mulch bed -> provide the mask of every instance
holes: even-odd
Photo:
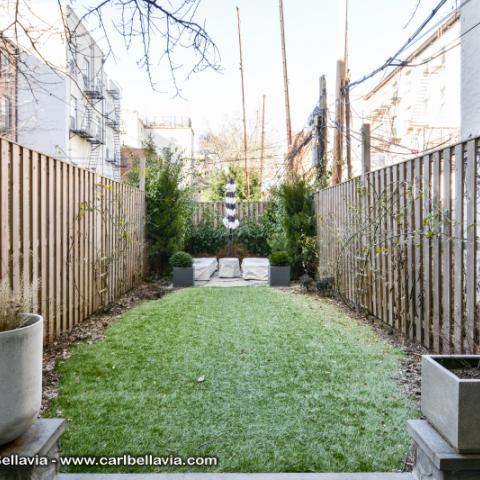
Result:
[[[118,319],[126,311],[145,301],[158,299],[173,290],[166,282],[157,282],[145,283],[121,297],[113,304],[77,325],[70,331],[60,335],[44,347],[43,364],[43,389],[41,415],[47,411],[51,400],[58,395],[59,375],[55,368],[57,360],[70,358],[70,347],[77,342],[86,342],[91,343],[102,337],[105,330],[110,323]]]

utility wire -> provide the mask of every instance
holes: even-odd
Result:
[[[412,46],[416,44],[422,40],[433,31],[437,29],[440,26],[450,17],[456,16],[460,14],[461,9],[471,2],[473,0],[466,0],[459,6],[457,6],[455,10],[442,17],[438,22],[434,23],[431,27],[424,32],[413,41],[410,46]]]
[[[457,37],[457,38],[450,42],[447,46],[443,47],[435,53],[426,59],[420,62],[414,63],[409,63],[405,61],[399,63],[394,66],[403,67],[415,67],[422,66],[457,47],[461,45],[460,39],[472,31],[479,26],[480,26],[480,22],[477,23]]]
[[[377,74],[390,66],[394,60],[410,46],[415,39],[423,30],[434,17],[447,1],[448,0],[440,0],[440,1],[427,18],[422,23],[420,26],[414,33],[402,46],[397,52],[385,61],[383,65],[377,68],[370,73],[366,75],[362,78],[349,84],[349,88],[352,88],[368,80]]]
[[[414,10],[409,18],[408,22],[406,24],[403,28],[404,29],[406,29],[410,24],[414,18],[418,10],[421,3],[421,0],[417,0],[417,3]]]

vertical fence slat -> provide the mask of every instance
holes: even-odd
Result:
[[[465,174],[466,212],[466,241],[465,245],[466,251],[465,278],[466,286],[465,290],[466,296],[465,309],[464,351],[467,353],[475,353],[475,347],[474,342],[476,336],[475,325],[476,285],[476,225],[475,221],[476,211],[476,140],[472,140],[467,143],[466,151],[467,157],[467,165]]]
[[[399,253],[398,257],[399,279],[398,284],[399,292],[397,296],[399,300],[399,313],[397,313],[399,318],[399,329],[405,336],[407,333],[408,305],[407,300],[407,273],[408,271],[406,262],[407,238],[406,226],[408,213],[406,205],[405,190],[405,169],[406,165],[402,163],[398,167],[398,201],[399,209],[397,223],[398,221],[399,239],[398,237]]]
[[[9,183],[10,155],[10,144],[4,139],[0,138],[0,280],[5,281],[9,273],[9,248],[10,240],[9,217]]]
[[[22,202],[21,189],[21,177],[22,169],[21,148],[17,145],[13,145],[11,166],[10,170],[11,176],[11,192],[10,215],[11,243],[10,247],[11,259],[11,271],[12,287],[15,291],[21,288],[20,281],[21,267],[21,206]]]
[[[50,295],[48,281],[48,210],[47,212],[48,204],[47,198],[48,192],[48,180],[47,176],[48,168],[47,164],[48,160],[46,156],[42,155],[40,157],[40,184],[39,188],[40,202],[40,242],[41,250],[40,261],[41,283],[41,311],[46,320],[44,331],[45,331],[45,336],[48,336],[50,328],[49,323],[49,317],[48,300]]]
[[[432,255],[431,268],[432,282],[431,286],[432,294],[432,326],[433,350],[438,353],[440,350],[440,334],[441,306],[440,288],[441,282],[441,270],[440,227],[440,216],[441,212],[440,193],[440,155],[438,151],[433,154],[433,161],[432,168],[433,172],[432,183],[432,213],[434,216],[432,230],[433,236],[431,241],[432,247]]]
[[[423,263],[422,267],[423,273],[423,307],[424,313],[423,336],[424,346],[429,349],[431,345],[431,257],[431,242],[428,234],[423,234]],[[431,212],[431,173],[430,156],[426,155],[423,159],[423,205],[424,219],[428,219]],[[429,231],[425,225],[423,229]]]
[[[410,160],[406,164],[406,186],[405,190],[406,200],[406,210],[407,252],[407,269],[406,292],[405,292],[408,309],[407,313],[408,325],[407,329],[408,337],[413,340],[414,336],[414,319],[415,297],[414,262],[415,262],[414,251],[414,220],[413,216],[414,212],[414,197],[413,174],[414,162]]]
[[[376,229],[374,238],[375,240],[374,250],[375,260],[375,278],[377,294],[377,309],[375,314],[378,318],[382,318],[383,294],[383,282],[382,259],[383,255],[381,252],[381,231],[378,224],[380,220],[378,212],[381,203],[380,196],[381,187],[380,182],[380,174],[377,170],[374,174],[374,191],[372,217],[374,219],[373,224],[375,229]]]
[[[414,222],[416,234],[415,237],[415,276],[414,280],[415,284],[415,321],[416,325],[415,332],[415,338],[417,342],[423,343],[423,309],[422,294],[423,290],[422,285],[423,273],[422,268],[423,258],[422,237],[421,232],[423,228],[422,203],[422,158],[415,158],[415,193]]]
[[[40,170],[40,158],[38,152],[32,152],[31,159],[32,163],[31,170],[31,193],[30,197],[31,213],[31,246],[32,268],[32,281],[34,284],[37,292],[33,299],[33,312],[38,313],[40,312],[41,299],[40,266],[40,257],[41,253],[40,248],[40,222],[39,224],[41,203],[39,200],[39,184],[40,178],[39,174]]]
[[[49,297],[48,295],[49,311],[48,319],[49,327],[49,340],[53,339],[56,333],[55,329],[56,321],[55,298],[55,206],[55,183],[54,160],[48,157],[46,160],[47,162],[48,189],[47,193],[48,225],[48,249],[47,253],[48,257],[48,272],[47,276],[48,280],[48,285]]]
[[[62,165],[60,161],[55,161],[55,207],[54,211],[55,223],[55,301],[56,323],[55,331],[57,335],[62,332],[62,316],[63,312],[62,303],[62,219]]]
[[[392,260],[392,277],[393,281],[391,286],[392,298],[392,324],[397,331],[400,331],[401,327],[401,309],[399,281],[400,277],[400,260],[399,255],[400,251],[399,226],[399,218],[400,213],[399,208],[399,186],[398,165],[393,165],[391,176],[392,181],[391,196],[392,201],[391,222],[391,233],[392,237],[391,246],[391,251],[390,256]]]
[[[456,352],[462,352],[462,345],[463,333],[462,329],[463,321],[463,224],[463,196],[464,172],[463,145],[459,144],[455,150],[455,188],[454,211],[454,312],[454,324],[453,328],[454,346]]]
[[[61,216],[61,265],[62,273],[61,271],[62,307],[62,312],[61,331],[64,332],[68,330],[68,270],[69,264],[68,260],[69,250],[68,212],[68,166],[62,162],[61,167],[61,204],[60,208]]]
[[[22,217],[21,221],[22,225],[22,234],[21,243],[23,262],[23,272],[24,288],[28,291],[32,284],[32,269],[31,222],[32,205],[31,200],[31,152],[27,149],[23,149],[22,160],[22,207]],[[33,309],[33,305],[31,303],[29,308]],[[33,304],[33,297],[31,301]]]
[[[451,293],[452,287],[451,264],[451,237],[452,233],[451,224],[452,219],[451,196],[452,185],[451,174],[451,150],[448,148],[443,151],[443,202],[442,207],[446,218],[442,223],[442,240],[442,329],[442,353],[451,353]]]

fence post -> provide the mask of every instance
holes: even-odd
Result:
[[[371,168],[371,143],[370,128],[370,124],[364,123],[361,128],[362,150],[361,161],[362,159],[362,175],[364,175],[369,172],[370,172]]]

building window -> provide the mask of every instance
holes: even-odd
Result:
[[[444,66],[446,65],[446,49],[444,45],[441,49],[442,54],[441,57],[441,65]]]
[[[85,59],[85,67],[84,82],[86,87],[89,88],[91,81],[91,67],[90,60],[86,58]]]
[[[95,115],[94,120],[93,129],[93,133],[96,139],[101,140],[102,136],[101,121],[99,117]]]
[[[446,103],[446,88],[447,87],[443,86],[440,91],[440,101],[441,107],[440,107],[442,110]]]
[[[0,102],[0,130],[7,131],[11,129],[12,125],[12,117],[11,119],[12,114],[11,101],[9,97],[3,96]]]
[[[9,59],[7,53],[3,51],[0,51],[0,77],[4,78],[8,76],[10,69]]]
[[[70,54],[69,69],[71,74],[74,75],[77,73],[77,63],[76,56],[74,51],[71,51]],[[74,49],[76,48],[73,44],[71,48]]]
[[[77,128],[77,123],[78,107],[77,98],[73,96],[71,96],[70,105],[70,129],[72,130],[76,130]]]

